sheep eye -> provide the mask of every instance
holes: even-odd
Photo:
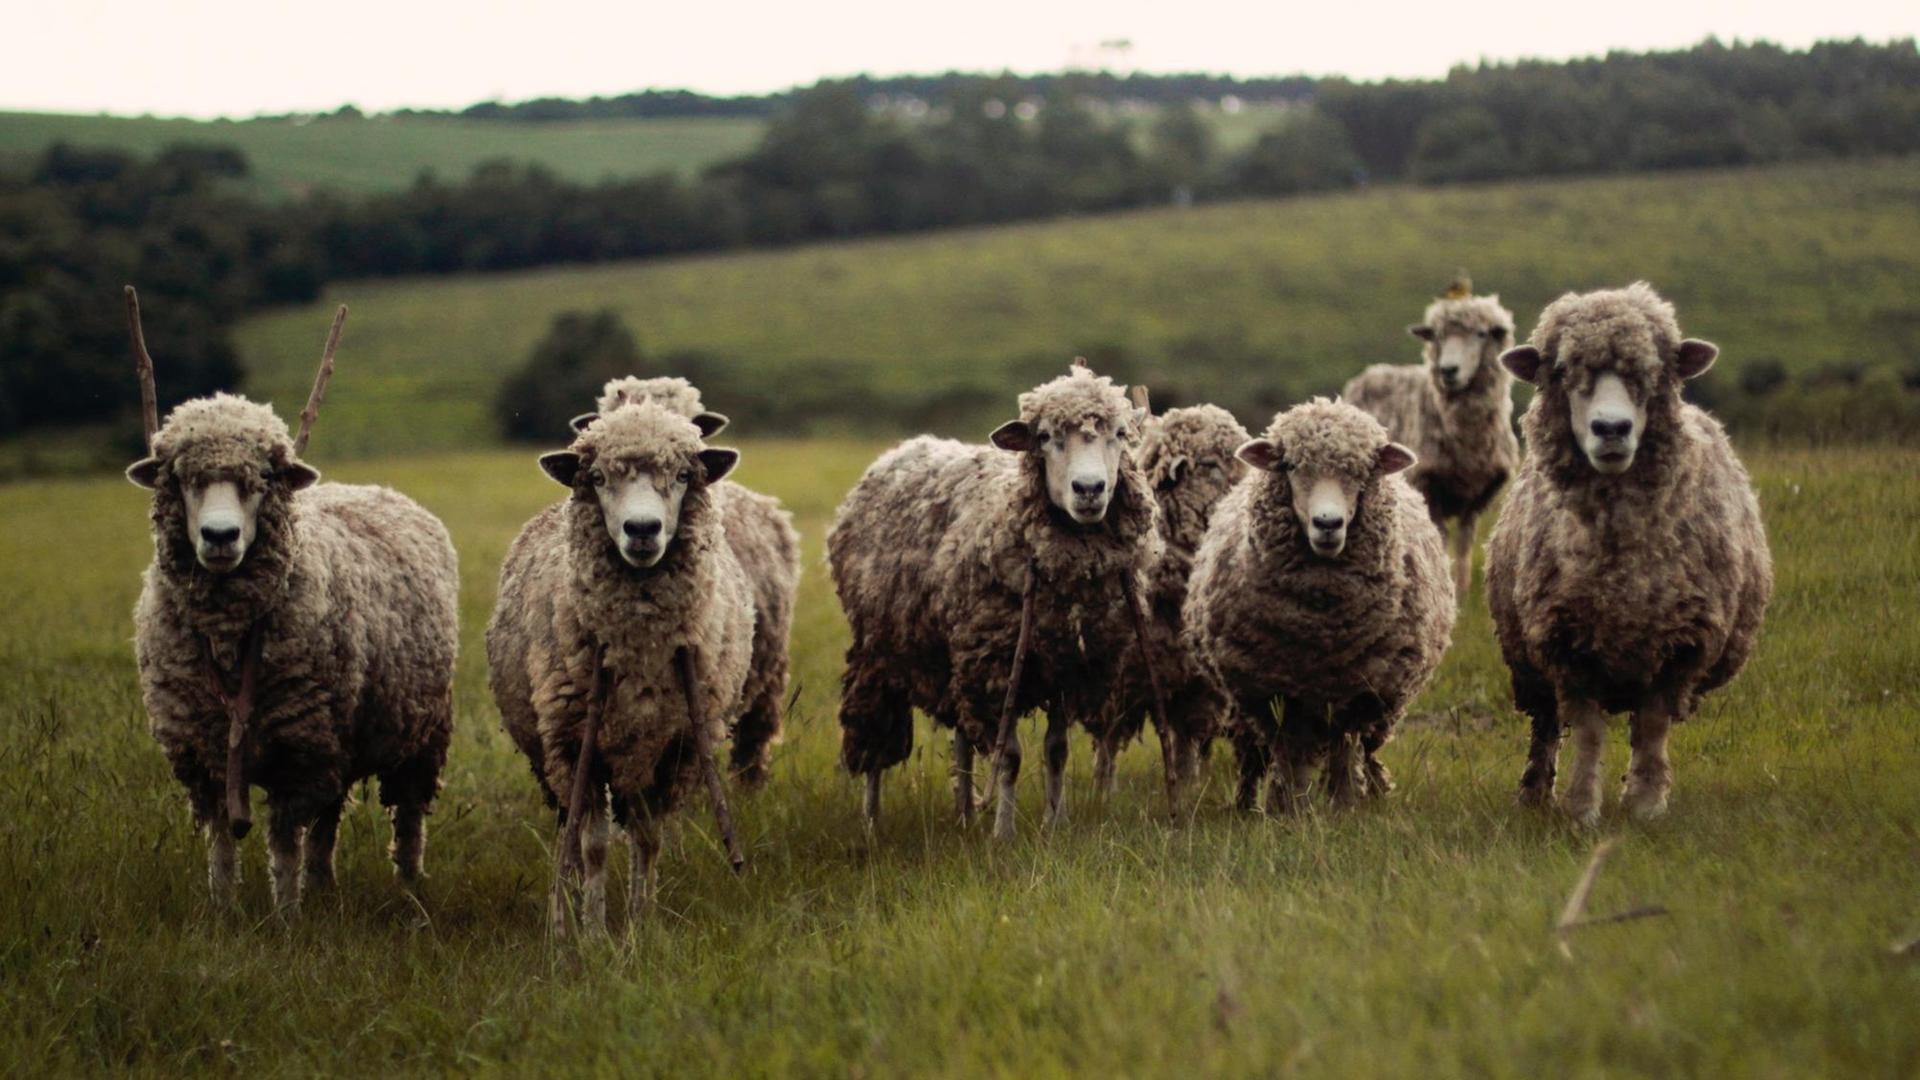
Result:
[[[692,478],[692,471],[687,469],[682,469],[677,476],[677,482],[683,485],[690,483]]]
[[[603,471],[596,467],[589,471],[589,480],[592,485],[596,487],[604,486],[606,481],[606,477]]]
[[[260,479],[264,482],[271,482],[275,475],[275,471],[271,465],[261,467],[260,474]]]

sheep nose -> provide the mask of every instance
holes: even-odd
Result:
[[[1312,524],[1317,530],[1326,531],[1332,531],[1340,529],[1345,524],[1344,517],[1336,515],[1315,515],[1312,519]]]
[[[1442,366],[1438,369],[1444,377],[1450,380],[1456,377],[1459,371],[1458,366]]]
[[[1634,422],[1630,419],[1606,419],[1596,418],[1590,421],[1590,429],[1595,436],[1604,439],[1624,438],[1631,433]]]
[[[628,519],[622,526],[624,534],[629,538],[635,540],[651,540],[658,537],[662,528],[662,523],[657,519]]]
[[[1105,479],[1091,480],[1081,480],[1077,479],[1072,481],[1071,486],[1075,495],[1087,498],[1092,498],[1100,495],[1106,490],[1106,483]]]
[[[235,525],[222,527],[204,526],[200,527],[200,534],[205,542],[216,545],[224,545],[231,544],[237,541],[241,534],[241,528]]]

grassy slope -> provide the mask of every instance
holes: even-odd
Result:
[[[939,388],[1030,386],[1036,361],[1053,370],[1074,352],[1118,346],[1143,359],[1131,373],[1183,398],[1228,401],[1250,414],[1340,383],[1365,363],[1416,358],[1404,328],[1461,263],[1514,309],[1525,334],[1543,304],[1563,290],[1650,279],[1680,305],[1684,327],[1723,345],[1723,379],[1754,357],[1774,356],[1794,369],[1845,358],[1902,363],[1920,355],[1920,201],[1920,159],[1439,190],[1384,189],[1357,194],[1161,211],[794,249],[514,274],[337,285],[320,304],[251,319],[238,334],[255,393],[287,404],[302,399],[333,302],[355,306],[327,424],[334,448],[357,453],[490,442],[489,398],[501,375],[521,363],[558,310],[617,307],[649,350],[708,349],[776,384],[817,378],[816,365],[829,361],[891,401],[920,401]],[[969,415],[955,433],[975,434],[981,418]]]
[[[357,806],[342,827],[342,890],[286,927],[266,916],[262,849],[247,841],[244,920],[215,919],[202,902],[204,862],[162,758],[143,733],[126,623],[147,546],[141,495],[115,479],[0,486],[0,595],[15,598],[0,629],[0,1021],[0,1073],[243,1068],[249,1075],[505,1069],[863,1075],[1099,1072],[1357,1075],[1913,1075],[1920,1067],[1920,959],[1890,957],[1888,944],[1920,934],[1920,672],[1912,613],[1920,603],[1920,456],[1910,452],[1751,453],[1779,563],[1779,590],[1761,651],[1748,672],[1677,733],[1674,814],[1653,827],[1606,819],[1621,845],[1592,898],[1596,913],[1664,903],[1669,917],[1581,931],[1563,957],[1548,930],[1593,838],[1510,804],[1524,749],[1477,592],[1440,678],[1386,754],[1401,788],[1384,806],[1284,823],[1236,818],[1222,807],[1229,766],[1216,754],[1206,811],[1187,828],[1158,821],[1157,753],[1147,744],[1127,753],[1115,807],[1086,803],[1086,747],[1074,745],[1073,819],[1062,834],[996,848],[946,821],[945,748],[929,744],[889,780],[887,818],[876,842],[861,835],[853,786],[834,770],[833,700],[845,632],[817,557],[825,517],[876,448],[851,442],[748,446],[742,478],[785,497],[803,519],[809,558],[795,643],[800,701],[770,789],[737,806],[754,866],[738,881],[723,870],[705,813],[691,814],[664,864],[660,924],[583,956],[546,948],[540,927],[550,825],[486,698],[480,637],[500,557],[517,524],[555,492],[522,452],[337,464],[329,426],[315,448],[337,478],[391,481],[446,517],[462,553],[464,637],[456,741],[417,905],[393,889],[377,807]],[[1023,809],[1038,812],[1039,783],[1027,777]]]
[[[280,120],[218,121],[0,112],[0,164],[33,156],[51,142],[63,140],[82,145],[117,147],[145,155],[179,141],[233,145],[245,152],[265,192],[294,195],[319,186],[357,192],[407,187],[423,169],[433,169],[446,180],[463,179],[475,163],[498,158],[540,162],[572,180],[589,181],[675,169],[688,172],[748,150],[764,126],[756,119],[643,119],[531,124],[425,117],[301,123]]]

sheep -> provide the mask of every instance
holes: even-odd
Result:
[[[338,338],[338,320],[297,440],[268,406],[223,393],[182,403],[159,426],[151,395],[151,364],[138,331],[137,303],[127,290],[152,452],[126,470],[131,482],[150,491],[154,552],[135,611],[135,651],[142,696],[152,729],[208,838],[210,890],[217,905],[232,905],[238,876],[236,842],[250,828],[249,784],[267,791],[273,900],[281,912],[298,905],[302,892],[332,887],[337,828],[352,783],[376,775],[394,828],[391,855],[398,876],[409,885],[423,873],[424,819],[437,792],[452,730],[452,685],[457,646],[457,559],[445,527],[422,507],[386,487],[325,484],[301,455]]]
[[[829,568],[852,631],[839,714],[844,767],[866,778],[865,817],[877,824],[881,771],[905,759],[913,747],[912,707],[953,731],[955,807],[963,824],[971,819],[973,754],[990,747],[994,754],[997,798],[993,833],[1002,840],[1014,834],[1014,785],[1022,759],[1016,719],[1033,708],[1045,707],[1046,822],[1063,820],[1062,782],[1070,723],[1099,722],[1126,646],[1141,629],[1143,573],[1159,555],[1156,508],[1147,480],[1130,454],[1145,418],[1114,383],[1077,361],[1068,373],[1019,396],[1019,417],[995,430],[987,447],[922,435],[892,449],[873,464],[842,504],[828,536]]]
[[[1248,471],[1235,452],[1252,437],[1230,413],[1214,405],[1173,409],[1146,423],[1137,460],[1156,498],[1163,553],[1149,573],[1146,594],[1156,655],[1161,658],[1170,715],[1155,721],[1178,732],[1182,759],[1176,763],[1184,780],[1191,779],[1198,765],[1197,753],[1217,734],[1225,704],[1192,659],[1181,636],[1182,612],[1192,560],[1203,539],[1215,506]],[[1116,745],[1137,735],[1150,705],[1150,689],[1133,649],[1123,667],[1128,676],[1117,682],[1113,714],[1095,745],[1094,785],[1102,794],[1111,790]],[[1147,409],[1144,387],[1134,387],[1136,405]]]
[[[1711,342],[1681,337],[1673,307],[1643,281],[1622,289],[1563,295],[1545,309],[1529,342],[1502,355],[1503,366],[1538,390],[1523,420],[1528,453],[1489,540],[1487,596],[1518,709],[1532,719],[1531,747],[1520,787],[1522,804],[1540,806],[1552,800],[1561,734],[1571,728],[1579,751],[1563,810],[1586,826],[1597,824],[1601,810],[1600,773],[1608,714],[1630,712],[1632,754],[1622,802],[1638,818],[1655,818],[1666,810],[1672,774],[1666,748],[1670,728],[1693,713],[1704,694],[1728,682],[1741,670],[1753,650],[1772,591],[1772,563],[1755,493],[1719,422],[1682,399],[1682,383],[1708,371],[1719,351]]]
[[[1395,442],[1373,417],[1349,404],[1320,397],[1278,414],[1264,436],[1241,445],[1237,455],[1254,470],[1220,502],[1193,564],[1183,616],[1189,646],[1232,709],[1233,739],[1241,763],[1236,805],[1253,810],[1261,781],[1269,772],[1268,813],[1298,809],[1313,767],[1326,761],[1326,791],[1337,804],[1390,790],[1390,780],[1375,756],[1410,700],[1426,685],[1450,643],[1456,605],[1442,538],[1402,472],[1416,463],[1414,453]],[[1282,722],[1275,724],[1269,702],[1284,698]],[[1352,751],[1356,740],[1365,754],[1358,778]]]
[[[1377,417],[1394,439],[1413,449],[1418,459],[1406,479],[1423,496],[1432,519],[1451,543],[1455,593],[1463,601],[1470,589],[1476,520],[1517,468],[1520,450],[1512,428],[1511,376],[1495,359],[1513,338],[1513,317],[1495,295],[1474,297],[1464,275],[1445,294],[1428,305],[1422,321],[1408,327],[1409,333],[1423,341],[1423,365],[1372,365],[1347,383],[1341,397]]]
[[[661,823],[695,783],[705,780],[734,868],[742,865],[712,752],[744,709],[754,619],[752,586],[724,539],[712,489],[740,460],[737,450],[707,447],[690,419],[649,401],[617,407],[590,425],[567,448],[540,456],[541,469],[572,494],[534,515],[515,540],[502,567],[497,605],[486,632],[490,687],[510,737],[526,757],[546,802],[561,812],[550,920],[555,936],[565,935],[571,900],[588,930],[604,930],[607,812],[627,833],[634,857],[628,897],[630,925],[641,921],[654,906]]]
[[[779,742],[789,680],[789,640],[800,569],[800,539],[790,516],[777,499],[757,493],[729,479],[711,485],[710,496],[723,522],[726,542],[753,585],[755,616],[752,660],[745,697],[748,703],[732,735],[730,770],[743,785],[753,788],[765,781],[771,747]],[[573,419],[575,432],[624,403],[647,400],[692,419],[704,438],[712,438],[728,424],[726,416],[706,411],[698,388],[678,377],[628,377],[607,381],[594,412]]]

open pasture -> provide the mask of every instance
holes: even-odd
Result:
[[[945,743],[926,740],[890,781],[880,834],[863,834],[854,784],[836,770],[834,709],[845,630],[820,558],[824,523],[878,446],[855,441],[748,442],[739,478],[785,499],[802,524],[808,552],[794,642],[798,699],[768,789],[735,803],[752,866],[737,880],[726,871],[706,812],[696,803],[662,860],[661,919],[602,945],[554,950],[542,937],[551,824],[487,697],[481,639],[501,555],[523,519],[558,493],[525,450],[340,461],[344,406],[322,419],[314,460],[335,479],[391,482],[446,519],[461,553],[463,634],[455,745],[427,847],[428,880],[415,898],[392,882],[377,805],[355,805],[341,827],[340,888],[284,923],[268,913],[261,841],[244,843],[243,917],[208,910],[203,853],[163,759],[144,731],[129,643],[131,607],[149,550],[144,496],[116,477],[0,486],[0,821],[0,1073],[417,1073],[453,1070],[789,1075],[1148,1073],[1503,1076],[1644,1074],[1913,1076],[1920,1062],[1920,591],[1920,453],[1884,449],[1808,452],[1747,447],[1773,539],[1779,585],[1760,653],[1745,675],[1675,734],[1677,789],[1671,816],[1643,827],[1610,812],[1600,832],[1619,843],[1592,893],[1591,915],[1661,904],[1665,915],[1574,930],[1562,948],[1551,928],[1597,837],[1512,805],[1525,744],[1477,587],[1440,676],[1384,755],[1400,787],[1383,805],[1286,821],[1238,817],[1225,807],[1230,755],[1217,748],[1198,818],[1178,827],[1162,821],[1158,755],[1150,741],[1125,753],[1113,806],[1087,800],[1087,745],[1076,739],[1066,827],[1041,835],[1037,767],[1023,776],[1021,837],[999,848],[949,822]],[[339,399],[375,380],[381,366],[357,356]],[[386,317],[366,319],[361,348],[374,349]],[[1625,764],[1623,727],[1609,750],[1612,776]]]

